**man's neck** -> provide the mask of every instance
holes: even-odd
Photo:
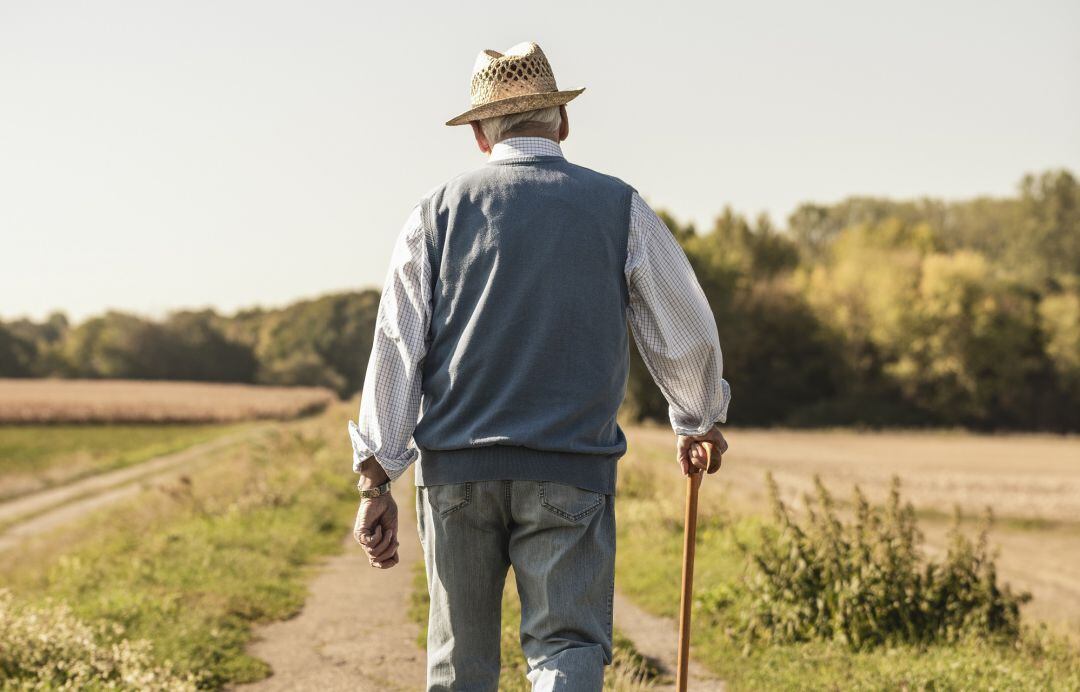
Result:
[[[549,130],[527,129],[528,130],[514,131],[509,133],[498,141],[504,141],[512,138],[521,137],[540,137],[551,141],[557,144],[559,143],[558,135],[553,135]]]
[[[531,136],[526,136],[515,134],[515,136],[502,139],[495,144],[488,153],[488,162],[523,157],[527,158],[539,156],[546,157],[563,157],[563,153],[559,144],[553,139],[549,137]]]

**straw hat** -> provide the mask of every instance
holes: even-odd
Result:
[[[461,125],[472,121],[565,104],[583,92],[584,88],[559,91],[548,60],[538,45],[532,42],[524,42],[514,46],[503,53],[492,50],[484,50],[478,56],[474,66],[471,81],[471,108],[465,112],[448,121],[446,125]]]

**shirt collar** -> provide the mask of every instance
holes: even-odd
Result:
[[[560,145],[552,140],[542,137],[511,137],[495,143],[488,160],[494,161],[517,158],[531,158],[539,156],[555,156],[564,158]]]

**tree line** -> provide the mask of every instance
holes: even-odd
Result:
[[[62,313],[54,313],[41,323],[24,319],[0,324],[0,377],[40,377],[210,381],[268,384],[326,386],[345,398],[361,389],[374,333],[379,294],[376,290],[335,294],[298,302],[279,309],[248,308],[228,317],[211,310],[173,312],[160,322],[114,310],[72,326]]]
[[[925,199],[902,201],[857,196],[832,205],[803,204],[789,217],[786,229],[776,228],[766,215],[751,220],[727,207],[704,232],[667,214],[661,215],[686,252],[715,313],[733,396],[729,422],[742,425],[949,425],[979,429],[1080,430],[1080,186],[1071,172],[1061,170],[1023,177],[1014,196],[956,201]],[[227,316],[208,310],[177,312],[158,322],[115,310],[72,326],[60,312],[41,322],[22,320],[0,323],[0,376],[203,380],[328,386],[344,398],[361,390],[377,314],[379,293],[371,290],[302,301],[281,309],[251,309]],[[634,418],[666,420],[666,404],[633,347],[626,406]]]

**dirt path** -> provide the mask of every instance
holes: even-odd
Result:
[[[400,563],[389,571],[373,570],[350,535],[344,539],[344,553],[324,561],[309,586],[309,596],[299,616],[262,627],[248,653],[271,664],[275,674],[265,680],[238,688],[250,692],[272,692],[313,688],[325,692],[352,690],[419,690],[425,686],[425,652],[417,645],[418,627],[407,615],[412,589],[413,566],[422,559],[412,503],[401,502],[399,528],[401,532]],[[634,642],[636,648],[674,678],[678,626],[672,620],[648,614],[617,592],[615,603],[615,627]],[[704,692],[723,691],[725,685],[692,660],[690,671],[690,689]],[[362,594],[380,594],[373,602],[361,602]],[[652,688],[659,690],[674,689],[673,684]]]
[[[632,640],[637,651],[658,665],[674,680],[677,661],[677,645],[678,625],[674,619],[655,616],[642,610],[625,596],[617,591],[614,602],[614,625],[621,633]],[[688,688],[697,692],[723,692],[726,688],[724,683],[691,658],[689,669]],[[674,683],[668,685],[656,686],[651,689],[659,690],[675,690]]]
[[[325,561],[309,588],[310,594],[300,614],[294,618],[262,627],[248,652],[272,665],[274,674],[265,680],[239,689],[263,692],[283,690],[362,691],[421,690],[425,685],[425,653],[417,644],[419,628],[407,615],[413,583],[413,566],[422,556],[412,504],[400,501],[400,530],[399,564],[388,570],[373,569],[351,536],[345,536],[344,553]]]
[[[253,436],[260,429],[256,428],[223,436],[188,448],[184,450],[154,458],[129,467],[88,477],[72,483],[19,497],[0,504],[0,548],[0,552],[15,547],[25,539],[73,521],[99,508],[143,491],[149,485],[159,485],[173,480],[178,476],[211,461],[211,453]]]

